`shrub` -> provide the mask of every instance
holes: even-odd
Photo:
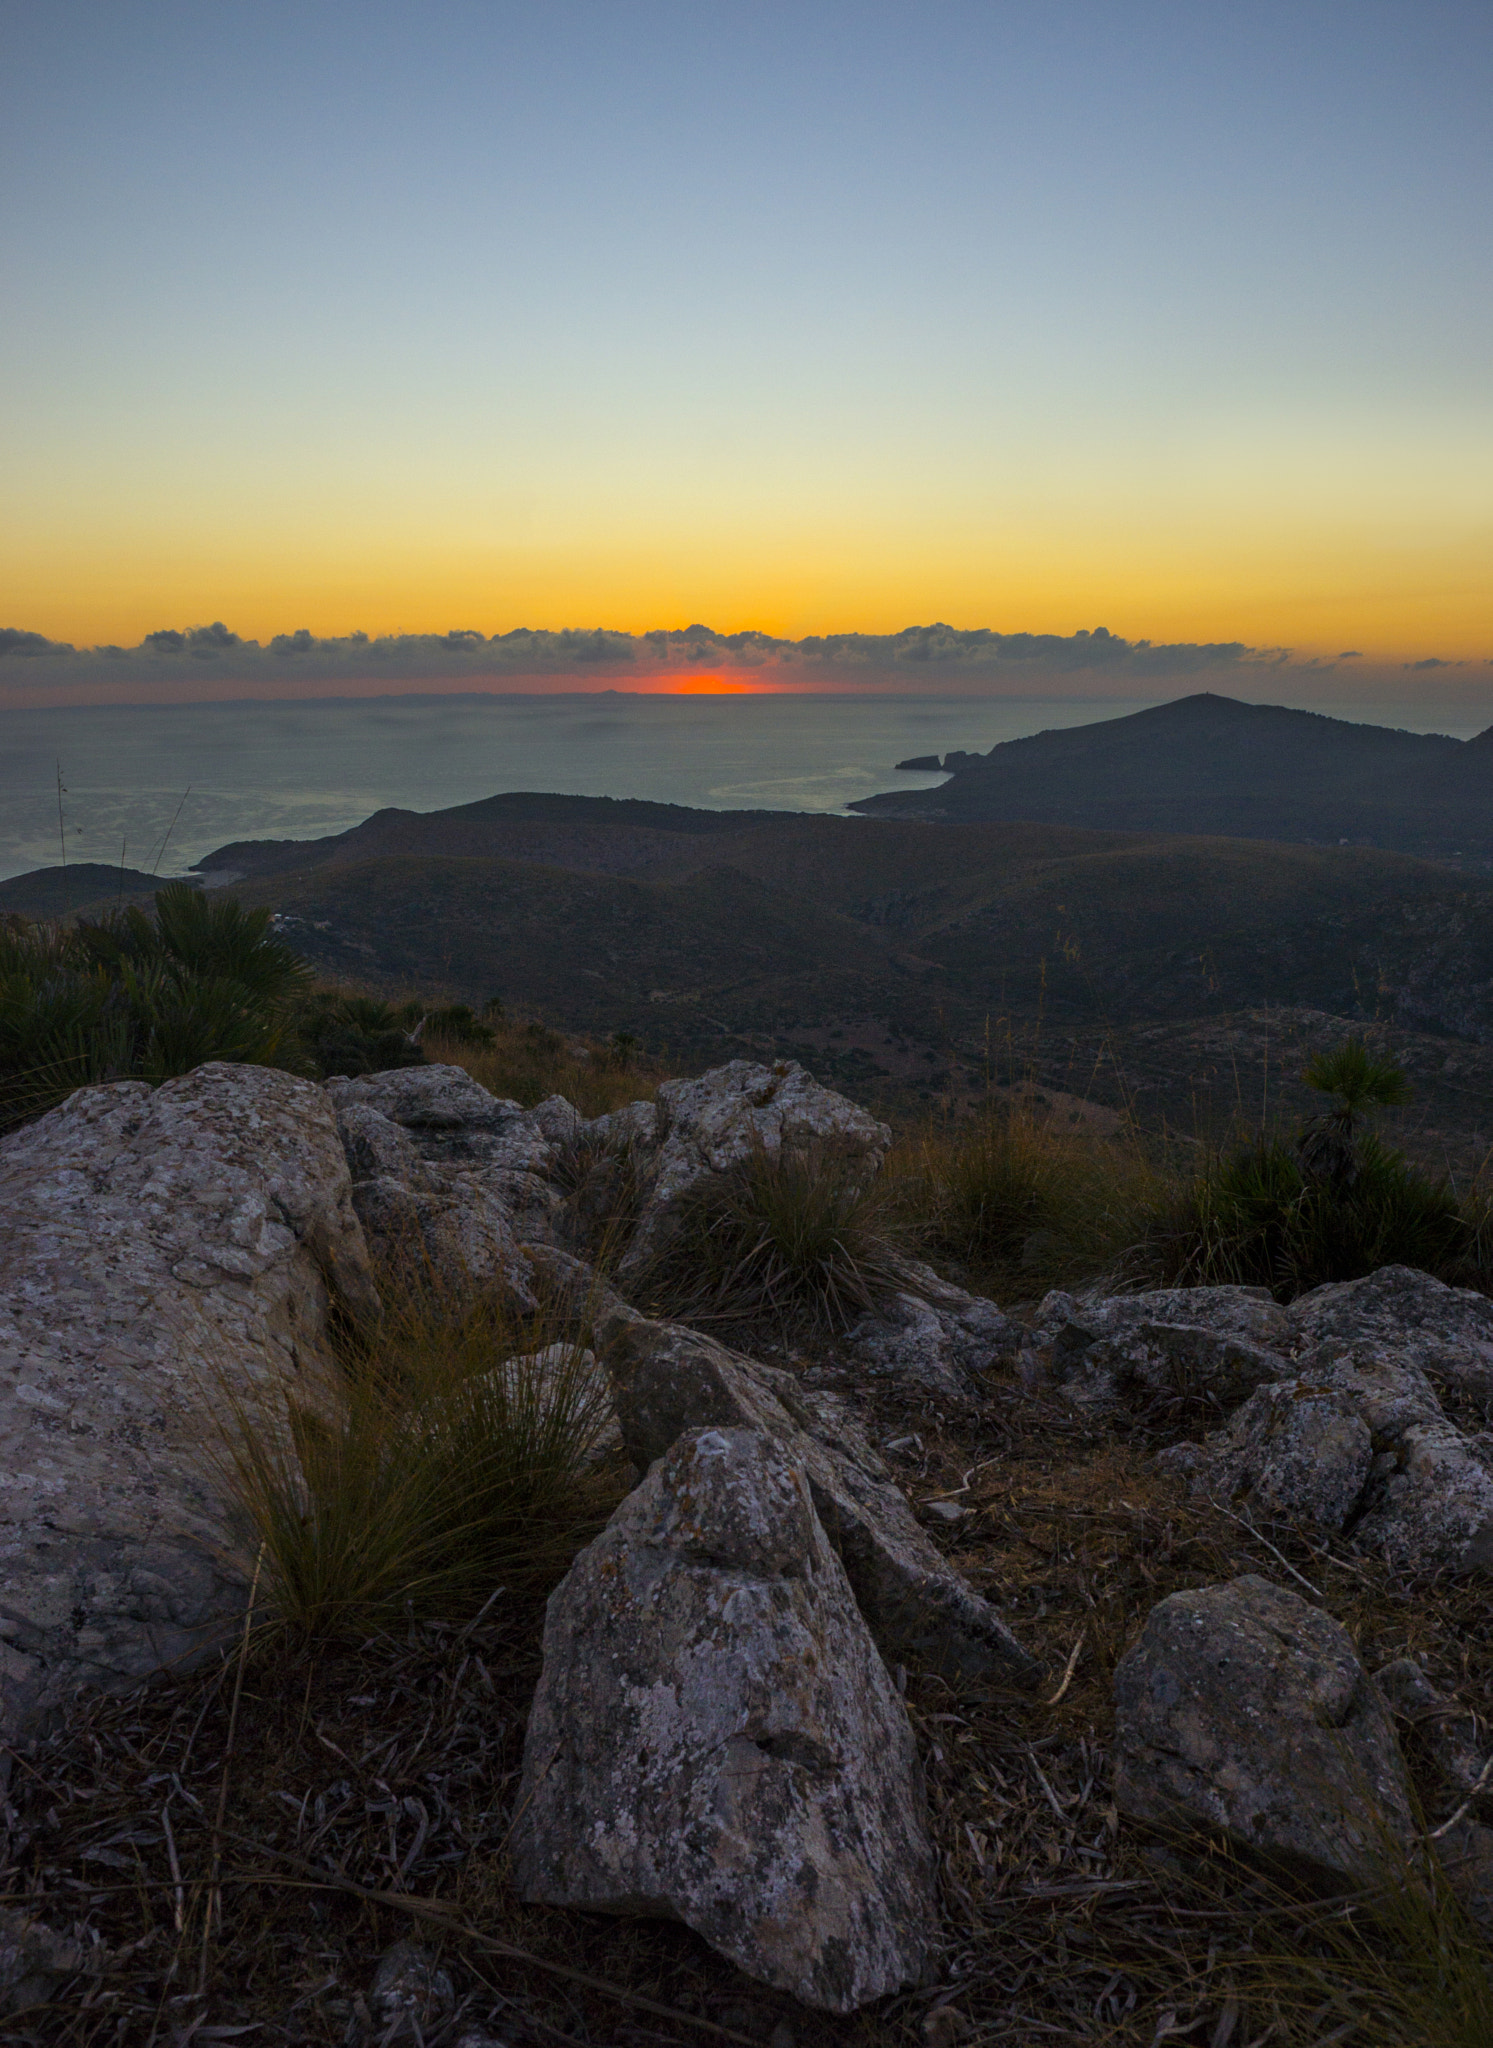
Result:
[[[890,1186],[867,1178],[862,1164],[825,1145],[769,1151],[759,1145],[735,1168],[698,1185],[682,1201],[675,1229],[634,1290],[655,1311],[675,1318],[771,1328],[783,1333],[837,1332],[906,1282],[907,1246]]]
[[[1190,1185],[1158,1211],[1130,1263],[1132,1276],[1156,1285],[1254,1284],[1267,1286],[1283,1300],[1323,1283],[1358,1278],[1385,1264],[1405,1264],[1451,1279],[1464,1271],[1475,1256],[1474,1232],[1450,1183],[1424,1175],[1371,1133],[1355,1139],[1352,1178],[1318,1176],[1303,1164],[1300,1142],[1261,1136],[1225,1151],[1209,1162]]]
[[[302,1640],[357,1638],[398,1623],[406,1612],[461,1620],[477,1611],[499,1588],[532,1597],[559,1576],[626,1490],[625,1478],[597,1461],[612,1416],[606,1385],[587,1352],[551,1318],[520,1320],[487,1297],[424,1288],[397,1294],[366,1354],[351,1359],[332,1415],[299,1413],[287,1431],[230,1397],[232,1424],[222,1454],[223,1468],[264,1556],[266,1600],[280,1625]]]
[[[134,906],[102,920],[67,927],[30,926],[14,919],[0,927],[0,1128],[44,1112],[80,1085],[128,1077],[160,1082],[212,1059],[269,1064],[301,1064],[294,1031],[295,1009],[310,981],[309,969],[291,947],[272,933],[269,911],[243,909],[236,902],[175,882],[158,891],[153,918]]]
[[[426,1055],[412,1036],[404,1014],[380,999],[320,990],[305,1003],[297,1019],[298,1032],[319,1078],[340,1075],[352,1077],[423,1063]]]

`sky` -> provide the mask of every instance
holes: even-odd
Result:
[[[915,625],[1249,649],[1248,660],[1327,664],[1346,653],[1391,680],[1430,660],[1493,675],[1493,193],[1493,11],[1484,0],[1078,0],[790,0],[523,0],[0,0],[0,627],[81,648],[222,621],[245,641],[604,627],[631,636],[705,620],[720,635],[891,635]],[[28,663],[28,692],[97,671]]]

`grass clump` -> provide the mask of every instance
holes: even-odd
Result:
[[[158,891],[152,915],[134,906],[101,919],[60,926],[0,920],[0,1130],[41,1114],[82,1085],[137,1076],[156,1084],[211,1060],[298,1066],[304,1063],[296,1039],[296,1010],[310,983],[310,971],[293,949],[271,931],[271,915],[177,882]]]
[[[864,1162],[829,1145],[785,1146],[774,1152],[758,1144],[737,1165],[690,1190],[679,1206],[674,1229],[634,1289],[654,1312],[682,1320],[711,1322],[805,1336],[839,1332],[905,1283],[910,1244],[892,1185],[867,1176]]]
[[[559,1576],[625,1490],[625,1475],[607,1465],[608,1432],[616,1433],[605,1383],[590,1354],[551,1317],[520,1318],[491,1297],[428,1287],[400,1292],[364,1352],[351,1360],[336,1397],[322,1413],[302,1412],[281,1430],[237,1404],[223,1458],[227,1478],[262,1554],[267,1604],[284,1630],[305,1641],[356,1640],[414,1615],[460,1621],[480,1609],[499,1587],[533,1597]]]
[[[1066,1130],[1022,1100],[1010,1105],[991,1105],[962,1127],[926,1130],[891,1162],[908,1210],[917,1216],[923,1245],[934,1260],[952,1265],[973,1283],[1004,1297],[1027,1295],[1109,1272],[1132,1243],[1167,1183],[1164,1173],[1148,1160],[1137,1140],[1125,1133],[1114,1140]]]

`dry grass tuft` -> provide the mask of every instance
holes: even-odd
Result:
[[[264,1560],[264,1603],[282,1627],[308,1643],[357,1637],[398,1624],[407,1613],[462,1620],[500,1588],[531,1593],[554,1582],[628,1487],[626,1464],[603,1456],[612,1415],[606,1384],[576,1336],[573,1314],[516,1315],[497,1298],[430,1285],[399,1285],[385,1276],[383,1323],[348,1359],[339,1402],[277,1430],[224,1389],[232,1422],[219,1457]]]
[[[487,1018],[492,1044],[475,1044],[462,1039],[448,1040],[432,1029],[422,1041],[430,1060],[460,1066],[492,1093],[531,1107],[550,1095],[561,1094],[587,1118],[605,1115],[637,1099],[652,1099],[669,1070],[640,1051],[626,1033],[605,1041],[558,1033],[539,1022]]]
[[[926,1127],[894,1151],[888,1169],[931,1257],[956,1265],[971,1282],[1004,1299],[1029,1297],[1056,1286],[1094,1278],[1113,1269],[1144,1229],[1146,1219],[1170,1186],[1169,1177],[1128,1126],[1112,1137],[1067,1128],[1021,1097],[985,1108],[963,1124]]]
[[[745,1338],[756,1332],[803,1339],[840,1332],[905,1282],[909,1241],[893,1184],[883,1178],[867,1179],[862,1162],[825,1145],[753,1150],[739,1165],[689,1191],[679,1206],[676,1229],[632,1289],[641,1306],[671,1319],[724,1325]]]

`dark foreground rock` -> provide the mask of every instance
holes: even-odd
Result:
[[[842,2013],[924,1977],[936,1946],[934,1859],[926,1832],[921,1778],[909,1722],[814,1510],[802,1468],[764,1429],[709,1427],[684,1433],[574,1566],[548,1605],[542,1675],[527,1734],[512,1853],[518,1886],[529,1900],[680,1918],[748,1973],[820,2007]]]
[[[1251,1574],[1225,1585],[1172,1596],[1158,1604],[1116,1670],[1115,1800],[1122,1814],[1167,1833],[1224,1833],[1239,1848],[1270,1865],[1330,1889],[1354,1888],[1393,1873],[1394,1858],[1412,1856],[1417,1838],[1404,1766],[1390,1714],[1343,1627],[1308,1602]]]

